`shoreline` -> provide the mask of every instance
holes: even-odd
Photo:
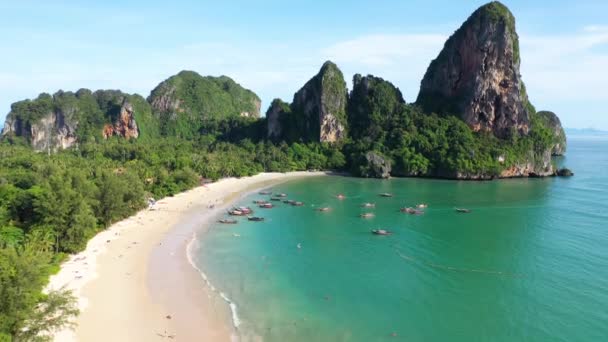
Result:
[[[147,209],[114,224],[91,239],[83,252],[71,256],[62,264],[59,272],[51,277],[45,290],[58,289],[64,287],[72,291],[77,298],[81,314],[75,319],[76,329],[56,332],[53,337],[53,341],[142,341],[163,339],[230,341],[236,338],[228,300],[203,280],[204,275],[189,259],[189,250],[197,235],[207,232],[209,220],[215,218],[230,204],[255,190],[300,178],[332,174],[327,172],[304,172],[264,173],[249,177],[223,179],[158,201],[152,210]]]

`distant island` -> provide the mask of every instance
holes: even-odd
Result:
[[[608,135],[608,131],[605,131],[592,128],[586,128],[582,129],[576,128],[565,128],[565,133],[568,135],[572,135],[576,134],[581,135],[581,134],[594,135]]]
[[[252,176],[259,173],[316,170],[341,170],[360,177],[380,178],[399,177],[430,177],[470,180],[487,180],[496,178],[553,176],[558,173],[551,157],[566,153],[566,136],[557,115],[549,111],[537,111],[529,99],[521,77],[519,44],[513,14],[500,2],[491,2],[477,9],[448,40],[423,77],[418,97],[407,102],[398,88],[387,80],[371,75],[354,75],[350,92],[341,70],[331,60],[324,63],[318,73],[296,91],[291,102],[274,99],[262,119],[260,97],[228,77],[202,76],[193,71],[182,71],[157,85],[147,98],[117,90],[56,91],[53,95],[42,93],[35,99],[15,102],[6,118],[0,141],[0,278],[3,282],[0,300],[0,341],[19,341],[47,335],[66,324],[79,312],[70,293],[63,291],[41,294],[42,288],[68,254],[83,250],[91,236],[142,209],[154,198],[170,196],[219,178]]]

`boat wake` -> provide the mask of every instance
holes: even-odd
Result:
[[[492,275],[504,276],[516,278],[519,278],[523,277],[523,274],[501,271],[491,270],[463,268],[456,267],[438,264],[434,263],[424,260],[415,258],[407,255],[402,252],[399,248],[395,246],[394,248],[398,256],[403,259],[409,262],[419,264],[438,269],[457,272],[472,273],[478,273]]]

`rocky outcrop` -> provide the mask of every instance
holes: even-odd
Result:
[[[80,89],[76,93],[70,92],[58,91],[54,95],[42,94],[36,99],[17,102],[12,105],[3,129],[2,136],[9,139],[19,138],[24,139],[31,144],[34,149],[40,151],[51,151],[68,148],[78,143],[80,139],[96,139],[102,137],[119,136],[125,138],[136,138],[140,136],[137,120],[141,119],[150,131],[155,131],[155,123],[152,119],[150,108],[146,101],[140,96],[126,94],[116,90],[99,90],[94,93],[87,89]]]
[[[267,125],[267,137],[272,140],[276,141],[284,138],[283,131],[283,127],[289,113],[291,113],[291,110],[288,104],[283,101],[279,99],[274,99],[271,104],[266,113]]]
[[[381,78],[370,75],[366,76],[356,74],[353,78],[353,88],[350,94],[348,104],[348,118],[349,132],[352,138],[357,139],[364,138],[368,138],[373,141],[377,139],[379,135],[388,129],[388,125],[392,118],[402,109],[402,105],[405,104],[401,91],[391,83]]]
[[[504,169],[500,174],[500,178],[534,177],[554,176],[556,171],[552,162],[551,153],[549,149],[540,154],[536,154],[532,151],[528,152],[526,160],[522,162],[518,162]]]
[[[365,164],[361,169],[361,176],[371,178],[384,178],[382,179],[390,178],[391,170],[391,161],[379,153],[372,151],[365,153],[366,166]]]
[[[498,137],[507,138],[514,129],[522,134],[527,134],[530,122],[527,95],[520,74],[519,42],[515,27],[515,20],[511,12],[499,2],[495,1],[478,8],[468,19],[446,42],[438,57],[432,61],[423,78],[417,102],[426,112],[449,113],[459,116],[475,131],[491,131]]]
[[[553,145],[551,151],[552,155],[559,156],[564,154],[567,146],[566,135],[559,118],[555,113],[548,111],[540,111],[536,113],[537,117],[541,120],[546,127],[550,129],[553,134]]]
[[[155,115],[159,118],[165,134],[186,137],[193,137],[198,135],[206,120],[221,119],[233,117],[239,117],[260,118],[261,99],[252,91],[244,88],[227,76],[214,77],[210,76],[204,77],[193,71],[183,71],[160,83],[151,93],[148,100]]]
[[[43,92],[36,100],[27,100],[14,103],[11,107],[11,111],[7,116],[2,135],[4,137],[11,138],[20,137],[26,139],[36,151],[54,151],[58,149],[68,148],[72,146],[77,142],[76,133],[78,122],[75,117],[79,107],[69,101],[60,101],[72,95],[61,91],[52,96]]]
[[[134,108],[132,104],[128,102],[128,100],[124,98],[120,111],[119,115],[116,121],[112,124],[107,124],[104,126],[103,133],[104,138],[106,139],[112,136],[118,136],[123,137],[127,139],[133,138],[137,138],[139,135],[139,130],[137,124],[135,120],[134,112]]]
[[[343,75],[339,69],[334,63],[327,61],[323,65],[319,73],[306,83],[299,91],[295,93],[291,108],[295,115],[301,117],[304,124],[302,135],[304,140],[310,141],[331,142],[335,142],[343,139],[346,135],[346,118],[347,90]]]

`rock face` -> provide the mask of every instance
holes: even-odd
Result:
[[[34,149],[40,151],[53,151],[59,148],[66,148],[70,147],[76,143],[76,130],[78,126],[78,122],[75,118],[78,107],[68,101],[62,102],[60,100],[72,95],[59,91],[54,96],[44,93],[34,100],[27,100],[15,103],[11,107],[11,111],[7,116],[4,128],[2,134],[5,137],[21,137],[29,141]]]
[[[532,151],[529,152],[525,162],[517,163],[507,168],[500,173],[500,178],[532,177],[542,177],[553,176],[555,172],[551,157],[551,150],[547,150],[539,154]]]
[[[214,77],[208,76],[204,77],[193,71],[183,71],[160,83],[151,93],[148,99],[154,113],[160,119],[164,134],[191,137],[196,136],[206,120],[234,117],[247,117],[260,118],[261,99],[250,90],[244,88],[227,76]]]
[[[552,155],[557,156],[564,154],[567,146],[566,135],[559,118],[555,113],[548,111],[540,111],[536,113],[537,117],[542,120],[546,127],[552,131],[553,135],[553,146],[551,151]]]
[[[11,107],[11,111],[7,116],[2,135],[6,138],[22,138],[29,142],[36,151],[51,151],[68,148],[78,143],[79,139],[86,139],[107,138],[111,136],[118,136],[126,138],[136,138],[140,136],[137,120],[141,120],[151,132],[155,131],[155,123],[152,119],[149,104],[140,96],[127,94],[114,90],[99,90],[94,93],[87,89],[80,89],[76,93],[70,92],[58,91],[54,95],[44,94],[33,100],[26,100],[14,103]]]
[[[520,63],[518,38],[515,28],[515,19],[509,10],[499,2],[495,1],[480,7],[468,19],[446,42],[443,49],[438,56],[430,65],[422,81],[417,103],[427,112],[448,113],[460,116],[474,131],[492,131],[497,137],[506,138],[515,130],[522,134],[527,134],[530,122],[527,95],[520,74]]]
[[[266,113],[267,125],[267,137],[272,140],[276,141],[284,138],[283,126],[285,125],[285,121],[288,120],[288,115],[292,112],[288,104],[279,99],[274,99]]]
[[[125,99],[120,109],[119,115],[116,121],[112,124],[107,124],[104,126],[103,133],[104,138],[106,139],[112,136],[118,136],[123,137],[127,139],[133,138],[137,138],[139,135],[139,131],[134,115],[134,106]]]
[[[291,108],[292,112],[297,116],[302,117],[303,127],[303,138],[308,141],[335,142],[343,139],[346,135],[346,118],[347,90],[345,81],[342,73],[334,63],[327,61],[323,65],[319,73],[306,83],[299,91],[295,93]]]
[[[562,168],[562,169],[557,170],[556,175],[562,177],[569,177],[574,176],[574,174],[571,170],[566,168]]]
[[[365,158],[367,162],[366,166],[362,172],[361,176],[371,178],[390,178],[391,168],[391,164],[389,160],[383,156],[376,152],[371,151],[366,153]]]
[[[352,138],[359,139],[365,137],[374,140],[381,134],[388,129],[387,125],[392,117],[397,114],[405,103],[401,91],[391,83],[373,75],[363,76],[356,74],[353,78],[353,88],[349,96],[348,109],[348,119],[349,131]]]

